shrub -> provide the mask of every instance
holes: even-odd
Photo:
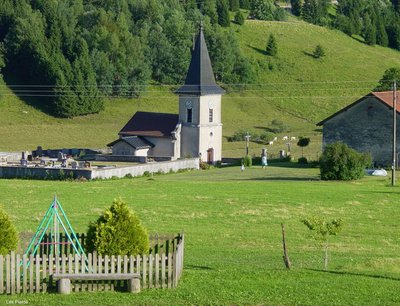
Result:
[[[276,56],[278,52],[277,43],[274,35],[272,34],[270,34],[270,35],[267,42],[266,50],[266,54],[270,56]]]
[[[0,254],[5,255],[9,254],[9,253],[17,248],[18,242],[18,234],[16,230],[9,217],[4,211],[0,210],[0,234],[1,232],[0,239]]]
[[[341,142],[337,142],[326,146],[320,160],[320,165],[321,179],[326,180],[352,180],[359,179],[364,176],[364,169],[371,164],[371,158],[370,154],[360,153],[350,148],[345,144]]]
[[[251,167],[252,165],[252,158],[248,155],[244,157],[242,161],[243,165],[246,167]]]
[[[277,119],[273,119],[271,123],[271,126],[267,128],[270,132],[277,134],[284,132],[289,132],[291,128],[282,121]]]
[[[235,14],[234,18],[234,22],[238,24],[239,25],[243,25],[245,23],[245,19],[243,15],[239,9]]]
[[[236,131],[235,131],[234,135],[229,137],[228,138],[228,142],[232,142],[245,141],[245,137],[248,133],[250,135],[251,139],[256,139],[259,137],[256,133],[252,131],[249,131],[241,129]]]
[[[301,164],[307,164],[308,162],[307,158],[303,157],[301,157],[298,159],[298,163]]]
[[[323,47],[321,45],[317,45],[313,53],[314,58],[320,58],[325,56],[325,51]]]
[[[105,255],[135,255],[148,253],[149,247],[149,242],[147,230],[144,228],[139,219],[132,210],[130,210],[126,203],[120,199],[115,199],[110,208],[106,209],[96,222],[92,222],[89,226],[87,234],[86,245],[86,251],[91,252],[96,251],[100,254]]]
[[[201,161],[199,165],[200,169],[205,170],[209,170],[211,168],[210,164],[209,164],[205,162]]]

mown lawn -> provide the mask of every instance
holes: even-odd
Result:
[[[130,305],[134,304],[165,305],[209,304],[222,305],[240,304],[321,305],[388,305],[400,303],[399,285],[400,277],[399,198],[400,188],[390,186],[390,179],[367,177],[357,182],[323,182],[318,180],[318,169],[297,168],[287,164],[276,164],[264,170],[257,166],[241,172],[239,167],[234,167],[156,176],[152,179],[141,178],[85,182],[64,182],[17,180],[0,180],[0,202],[5,210],[11,215],[19,231],[24,232],[34,231],[56,193],[76,231],[84,231],[90,221],[95,219],[103,209],[111,204],[113,198],[123,197],[137,213],[150,232],[175,233],[183,230],[186,235],[185,262],[183,278],[176,290],[146,290],[136,296],[123,293],[82,293],[63,296],[48,294],[9,296],[0,296],[0,304],[24,299],[31,304],[62,305]],[[305,226],[300,223],[301,218],[314,215],[329,219],[341,217],[345,225],[342,233],[331,239],[329,271],[323,271],[323,250],[312,240]],[[282,221],[286,226],[289,255],[294,268],[287,272],[282,261],[281,226]]]

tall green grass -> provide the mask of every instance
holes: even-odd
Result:
[[[137,295],[122,293],[79,293],[64,297],[57,295],[21,295],[16,297],[0,296],[0,303],[16,299],[28,300],[31,304],[68,305],[79,303],[85,305],[143,304],[158,305],[216,304],[221,305],[235,304],[326,305],[392,305],[400,303],[400,295],[397,290],[400,279],[400,240],[398,234],[399,187],[390,187],[390,179],[367,177],[357,182],[323,182],[318,180],[318,169],[302,168],[289,168],[283,165],[265,168],[257,167],[247,168],[242,173],[238,167],[156,176],[152,179],[142,178],[85,182],[70,182],[11,180],[0,180],[1,205],[11,216],[19,231],[34,233],[55,192],[76,231],[85,231],[89,222],[95,220],[104,208],[109,206],[113,199],[120,196],[134,209],[150,232],[168,233],[185,232],[186,241],[184,271],[183,277],[177,289],[171,290],[147,290]],[[299,221],[303,218],[314,215],[328,219],[339,218],[344,219],[344,228],[340,234],[330,240],[330,259],[328,271],[323,271],[323,249],[313,240],[305,226]],[[282,221],[286,227],[288,250],[294,268],[289,271],[285,269],[282,258],[281,226]]]

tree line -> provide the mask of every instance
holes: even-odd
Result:
[[[28,93],[33,84],[39,100],[51,114],[61,117],[71,117],[98,112],[103,109],[103,98],[115,96],[137,97],[151,81],[166,84],[182,84],[188,68],[194,36],[198,31],[200,23],[204,24],[205,34],[217,81],[224,83],[248,83],[255,77],[252,67],[240,51],[234,31],[229,28],[230,20],[229,11],[238,11],[240,7],[251,7],[250,2],[246,0],[205,0],[200,2],[193,0],[67,0],[63,1],[51,0],[0,0],[0,68],[2,73],[10,78],[14,84],[31,85],[23,89]]]
[[[381,1],[375,0],[338,0],[337,6],[333,7],[330,0],[290,0],[293,15],[300,17],[306,21],[314,24],[336,28],[351,36],[356,35],[362,37],[367,44],[372,45],[378,44],[385,47],[389,47],[400,50],[400,0],[385,0]]]

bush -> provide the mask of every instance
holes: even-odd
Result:
[[[97,251],[98,254],[107,255],[135,255],[148,253],[149,249],[149,242],[147,230],[144,228],[139,219],[132,210],[130,210],[126,203],[119,199],[115,199],[110,208],[106,209],[96,222],[92,222],[89,226],[87,234],[86,245],[87,252]]]
[[[210,164],[209,164],[206,162],[201,161],[199,165],[200,169],[205,170],[209,170],[211,168]]]
[[[234,135],[229,137],[228,138],[228,142],[232,142],[245,141],[245,136],[248,134],[250,137],[250,139],[255,140],[259,138],[259,136],[254,132],[241,129],[236,131],[235,131]]]
[[[9,217],[4,211],[0,210],[0,234],[1,232],[0,239],[0,254],[2,255],[6,255],[17,248],[18,244],[18,234],[16,230]]]
[[[364,169],[371,164],[371,158],[370,154],[360,153],[350,148],[345,144],[341,142],[337,142],[326,146],[320,160],[320,165],[321,179],[326,180],[353,180],[362,178],[364,175]]]
[[[275,120],[272,120],[271,124],[267,129],[271,132],[277,134],[284,132],[290,132],[290,127],[283,122],[283,121],[277,119],[273,119]]]
[[[234,18],[234,22],[238,24],[239,25],[243,25],[245,23],[245,19],[243,15],[240,10],[236,12]]]
[[[252,165],[252,158],[248,155],[244,157],[242,161],[242,164],[246,167],[251,167]]]
[[[267,42],[266,50],[266,54],[270,56],[276,56],[278,52],[277,43],[274,35],[272,34],[270,34],[270,35]]]
[[[307,158],[303,157],[301,157],[298,159],[298,163],[301,164],[307,164],[308,162]]]
[[[320,58],[325,56],[325,51],[323,47],[321,45],[317,45],[313,53],[314,58]]]

